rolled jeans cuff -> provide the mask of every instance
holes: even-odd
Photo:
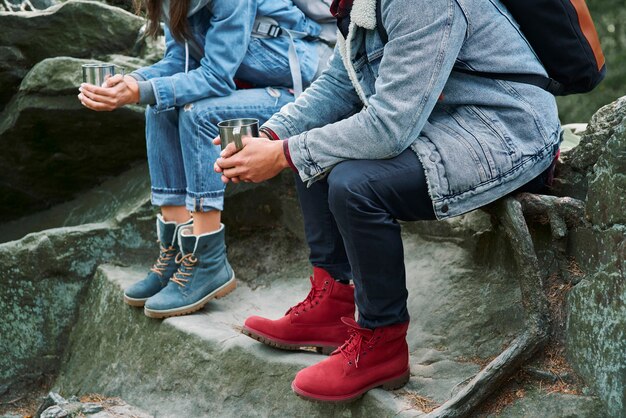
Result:
[[[158,189],[152,188],[151,201],[154,206],[184,206],[191,212],[206,212],[215,210],[222,211],[224,204],[224,191],[200,193],[192,193],[182,189]]]
[[[151,203],[155,206],[186,206],[186,189],[163,189],[151,188]]]
[[[206,212],[215,210],[219,211],[223,211],[224,203],[224,191],[217,191],[213,192],[197,193],[187,192],[185,200],[185,207],[191,212]]]

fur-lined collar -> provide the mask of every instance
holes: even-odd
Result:
[[[376,26],[376,0],[354,0],[353,6],[350,15],[351,21],[355,23],[358,26],[367,29],[373,30]]]
[[[376,28],[376,6],[377,0],[354,0],[353,6],[350,15],[351,20],[346,38],[344,39],[340,31],[337,31],[337,45],[348,75],[357,94],[366,108],[369,104],[367,97],[363,88],[359,83],[357,74],[351,61],[352,55],[352,42],[357,26],[368,30],[372,30]]]

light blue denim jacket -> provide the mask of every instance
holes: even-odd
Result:
[[[496,200],[534,178],[549,166],[558,148],[560,129],[555,99],[550,93],[532,85],[484,78],[451,71],[456,66],[487,72],[545,74],[544,69],[511,16],[499,0],[382,0],[382,19],[390,40],[384,45],[376,29],[375,0],[355,0],[351,15],[352,22],[348,36],[337,45],[328,70],[293,103],[286,106],[265,124],[282,138],[287,138],[291,158],[303,181],[314,181],[325,175],[336,164],[349,159],[382,159],[394,157],[409,147],[415,151],[424,167],[436,215],[440,219],[464,213]]]
[[[228,96],[235,88],[234,77],[261,86],[292,86],[288,60],[289,41],[285,37],[261,39],[252,37],[252,27],[256,16],[268,16],[277,21],[282,27],[315,35],[320,33],[320,25],[305,16],[291,1],[277,0],[211,0],[188,18],[194,39],[205,53],[200,62],[189,56],[184,44],[176,42],[166,28],[166,51],[163,59],[151,66],[139,69],[131,74],[137,79],[151,81],[156,100],[155,111],[163,111],[207,97]],[[296,48],[300,61],[303,81],[308,84],[316,73],[318,65],[316,43],[296,39]],[[187,57],[189,66],[187,73],[185,68]]]

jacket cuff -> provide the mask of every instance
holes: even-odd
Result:
[[[288,164],[293,171],[297,173],[298,171],[293,162],[291,156],[289,149],[288,143],[289,141],[290,140],[286,139],[284,140],[283,141],[283,152]]]
[[[147,78],[143,76],[143,75],[136,71],[134,71],[129,74],[129,75],[138,81],[146,81],[147,79]]]
[[[269,138],[269,139],[273,141],[280,140],[280,138],[271,128],[264,126],[262,126],[259,130],[260,133],[265,133]]]
[[[156,98],[152,84],[150,81],[138,81],[139,95],[139,104],[153,105],[156,104]]]

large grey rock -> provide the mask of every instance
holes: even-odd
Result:
[[[0,217],[6,220],[49,207],[54,204],[71,199],[78,192],[94,186],[111,176],[121,173],[136,161],[145,159],[144,121],[143,108],[139,106],[127,106],[112,112],[94,112],[83,107],[77,99],[77,87],[80,83],[80,65],[88,61],[73,58],[59,57],[45,60],[34,67],[23,80],[18,94],[0,116],[0,146],[4,150],[0,155],[0,169],[4,173],[0,185]]]
[[[585,274],[584,279],[570,293],[568,298],[567,341],[568,355],[574,367],[595,390],[606,404],[611,416],[626,416],[626,308],[626,178],[626,97],[600,110],[592,119],[594,128],[589,135],[584,136],[585,143],[572,162],[588,170],[589,185],[586,208],[591,225],[577,229],[571,233],[569,251]]]
[[[3,319],[0,323],[0,385],[12,390],[30,386],[41,376],[50,376],[55,374],[60,365],[59,359],[65,347],[66,338],[75,320],[77,305],[83,291],[98,264],[108,261],[123,262],[139,262],[154,257],[154,220],[151,208],[147,207],[145,199],[137,201],[135,207],[126,211],[122,210],[113,218],[106,222],[54,229],[29,235],[21,240],[0,244],[0,311]]]
[[[3,34],[0,38],[0,57],[16,57],[10,61],[0,60],[0,110],[15,93],[22,78],[33,65],[47,58],[61,56],[71,56],[79,58],[91,58],[113,53],[129,54],[136,40],[138,31],[143,24],[143,19],[121,9],[97,2],[81,1],[68,1],[42,11],[10,13],[0,11],[0,25],[3,29]]]
[[[143,163],[136,166],[120,175],[106,181],[97,187],[80,195],[74,200],[57,205],[50,209],[25,216],[18,219],[0,224],[0,243],[16,240],[21,238],[30,233],[61,227],[76,226],[84,224],[105,222],[110,219],[116,217],[118,213],[135,208],[138,201],[144,203],[149,199],[150,185],[147,164]]]
[[[233,294],[210,305],[198,314],[157,322],[144,317],[141,311],[124,305],[121,300],[121,290],[143,275],[141,270],[102,266],[91,287],[70,341],[69,354],[56,388],[66,393],[96,392],[120,396],[160,416],[204,416],[212,414],[222,416],[300,416],[306,414],[314,416],[386,416],[399,413],[414,392],[441,402],[449,398],[459,384],[478,371],[479,367],[467,358],[495,356],[506,342],[519,331],[522,320],[517,284],[498,269],[488,271],[474,267],[472,252],[452,242],[425,241],[412,232],[405,235],[410,311],[413,319],[408,338],[411,351],[412,380],[407,387],[393,396],[381,391],[373,391],[360,402],[348,407],[331,407],[308,403],[290,395],[289,383],[298,369],[319,360],[317,355],[274,351],[240,334],[237,329],[248,316],[260,312],[271,317],[280,317],[287,307],[306,295],[308,284],[306,263],[289,264],[284,259],[270,260],[284,268],[268,272],[271,279],[259,281],[257,277],[241,285]],[[274,242],[265,238],[266,242],[256,253],[273,253]],[[184,392],[191,401],[180,402],[177,391]],[[235,263],[245,265],[246,261],[234,256]]]

